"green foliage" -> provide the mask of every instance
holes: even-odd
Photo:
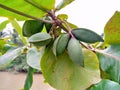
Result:
[[[31,87],[33,82],[33,78],[34,70],[33,68],[29,67],[29,69],[25,83],[24,88],[24,90],[29,90]]]
[[[47,48],[46,49],[41,61],[41,66],[42,72],[46,82],[47,82],[52,86],[58,90],[84,90],[92,84],[93,84],[99,81],[100,80],[99,63],[97,57],[94,53],[90,51],[85,49],[84,52],[85,58],[84,62],[85,60],[85,65],[84,67],[86,68],[76,66],[75,63],[74,65],[66,52],[56,58],[52,51],[51,46],[49,49],[49,47]]]
[[[0,24],[0,31],[3,30],[10,21],[8,20],[6,20],[1,23]]]
[[[67,5],[74,1],[75,0],[63,0],[57,5],[56,10],[59,10],[63,8]]]
[[[12,0],[12,2],[9,0],[0,0],[0,7],[1,5],[1,4],[16,10],[29,15],[40,18],[41,17],[45,15],[47,13],[45,12],[44,11],[39,9],[32,5],[26,2],[27,1],[35,1],[33,2],[38,3],[36,4],[43,7],[41,8],[50,9],[54,9],[54,6],[55,0],[23,0],[15,1],[17,0]],[[16,14],[12,12],[10,12],[1,8],[0,9],[1,13],[0,11],[0,16],[3,16],[12,18],[16,18],[18,20],[23,20],[30,19],[23,16]]]
[[[9,18],[9,20],[14,28],[20,36],[20,39],[24,42],[22,43],[26,44],[26,41],[22,34],[22,29],[16,20],[15,20],[11,18]]]
[[[12,35],[8,38],[2,37],[0,40],[0,68],[3,69],[7,67],[11,62],[11,68],[13,63],[14,64],[19,67],[18,64],[20,59],[24,59],[25,64],[24,65],[29,66],[29,70],[24,87],[24,90],[29,90],[32,86],[34,70],[36,69],[42,71],[44,77],[46,82],[50,84],[53,87],[58,90],[88,90],[86,89],[95,90],[100,90],[102,87],[102,90],[120,90],[119,82],[120,83],[119,77],[120,79],[119,71],[120,63],[120,39],[118,38],[120,34],[120,29],[119,25],[120,19],[120,12],[116,11],[115,13],[108,22],[105,27],[104,33],[105,37],[105,43],[101,36],[91,30],[83,28],[80,28],[72,23],[67,21],[69,15],[63,14],[58,14],[56,17],[56,12],[60,10],[75,0],[62,0],[55,8],[55,0],[18,0],[20,1],[12,0],[12,2],[9,0],[0,0],[0,16],[4,16],[9,19],[0,24],[0,31],[5,28],[6,24],[10,22],[15,29]],[[22,28],[18,22],[20,20],[25,22]],[[20,63],[20,67],[23,67],[23,64],[24,63]],[[24,58],[19,58],[24,54]],[[13,62],[14,60],[18,61],[18,62]],[[111,80],[105,80],[109,78]]]
[[[108,80],[104,80],[103,78],[103,80],[90,89],[91,90],[120,90],[120,85],[118,83]]]
[[[56,17],[62,20],[67,20],[68,19],[68,15],[66,14],[60,14]]]
[[[31,47],[28,51],[27,56],[27,64],[33,68],[38,69],[36,70],[40,70],[40,60],[43,54],[44,50],[44,48],[40,48],[40,50],[37,50],[34,46],[32,49]]]
[[[28,72],[29,66],[27,65],[26,58],[26,54],[23,54],[19,55],[16,59],[15,57],[14,61],[13,61],[7,66],[8,67],[4,69],[7,71],[20,72]]]
[[[109,44],[120,44],[120,37],[119,39],[120,33],[120,22],[119,24],[120,20],[120,12],[116,11],[114,14],[107,23],[104,30],[105,38],[105,42],[107,42]]]
[[[2,69],[6,67],[10,62],[20,55],[21,55],[22,51],[23,51],[23,47],[18,48],[5,53],[4,55],[0,56],[0,68]]]
[[[3,54],[5,54],[8,50],[14,48],[8,44],[2,43],[0,43],[4,45],[1,47],[0,53],[1,52]]]
[[[109,75],[110,79],[119,83],[120,83],[119,77],[120,79],[120,73],[119,75],[120,71],[120,68],[119,70],[120,64],[120,45],[112,45],[110,46],[105,50],[101,52],[98,52],[98,57],[100,61],[100,65],[101,69],[107,73]]]
[[[3,51],[4,46],[6,43],[4,40],[0,39],[0,52],[2,52],[2,49]]]

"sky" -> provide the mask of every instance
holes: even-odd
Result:
[[[81,28],[87,28],[92,30],[98,33],[98,34],[102,34],[104,31],[104,27],[107,22],[112,16],[115,12],[116,11],[120,11],[120,0],[77,0],[73,1],[70,5],[66,6],[66,7],[58,12],[58,14],[63,14],[63,13],[68,15],[69,16],[68,21],[71,22]],[[62,0],[56,0],[57,4],[58,3]],[[3,18],[0,18],[0,22],[4,20]],[[9,28],[10,28],[11,25],[6,26]]]
[[[71,5],[65,7],[65,8],[60,11],[60,13],[64,13],[69,15],[69,19],[68,20],[73,23],[77,25],[78,27],[87,28],[92,30],[98,33],[98,34],[102,34],[104,31],[104,27],[107,22],[112,16],[115,12],[116,11],[120,11],[120,0],[76,0],[74,1],[70,4]],[[60,3],[60,0],[56,0],[59,1]]]

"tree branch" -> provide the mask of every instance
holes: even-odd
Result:
[[[8,7],[4,5],[0,4],[0,7],[7,10],[20,15],[25,17],[33,19],[44,22],[49,23],[55,23],[53,21],[43,20],[45,19],[40,19],[36,17],[26,14],[22,12],[16,10]]]
[[[71,31],[72,31],[71,27],[69,26],[67,22],[63,21],[62,21],[66,26],[68,30],[68,32],[71,36],[71,37],[75,38]]]

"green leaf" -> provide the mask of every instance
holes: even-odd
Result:
[[[57,5],[56,10],[59,10],[63,8],[74,1],[76,0],[63,0]]]
[[[62,20],[67,20],[68,19],[68,15],[66,14],[60,14],[56,17]]]
[[[77,28],[79,27],[73,24],[74,23],[67,22],[69,26],[73,29]]]
[[[22,33],[22,29],[18,23],[17,21],[12,18],[9,18],[10,23],[11,23],[14,28],[18,33],[19,34],[21,39],[24,43],[25,45],[27,43],[25,37],[23,37]]]
[[[119,70],[120,66],[120,45],[113,45],[109,46],[106,50],[102,51],[97,51],[97,53],[100,63],[101,70],[106,72],[109,76],[110,79],[119,83],[120,83],[120,68]]]
[[[50,10],[55,8],[55,0],[32,0],[35,2],[39,4],[39,6],[41,6],[46,9]]]
[[[79,27],[75,25],[70,22],[66,21],[66,22],[70,27],[72,29],[78,28]],[[65,26],[67,25],[64,23],[61,24],[66,28],[69,28]]]
[[[9,50],[14,49],[16,49],[14,47],[8,44],[3,44],[5,45],[1,48],[0,49],[1,49],[1,53],[4,54]]]
[[[30,90],[31,86],[32,86],[33,80],[34,69],[31,67],[29,67],[29,69],[26,80],[25,79],[24,90]]]
[[[5,53],[4,55],[0,56],[0,67],[1,69],[4,68],[12,61],[17,57],[20,55],[22,54],[20,53],[22,53],[24,48],[22,47],[15,49],[11,51]]]
[[[3,30],[10,21],[8,20],[6,20],[1,23],[0,24],[0,31]]]
[[[0,53],[2,49],[6,43],[3,39],[0,39]]]
[[[120,85],[118,83],[108,80],[104,80],[106,79],[103,80],[97,84],[93,86],[90,90],[120,90]]]
[[[35,7],[28,3],[24,0],[19,0],[15,1],[17,0],[12,0],[12,3],[11,0],[0,0],[0,4],[4,5],[11,8],[26,14],[39,18],[44,16],[46,13],[47,12],[44,12],[41,10]],[[6,10],[2,8],[0,8],[0,16],[10,17],[15,18],[18,20],[24,20],[29,19],[25,17],[14,13]],[[47,9],[54,9],[55,0],[32,0],[35,2],[40,6],[45,7]]]
[[[116,11],[114,14],[106,24],[104,30],[105,38],[105,42],[106,42],[110,44],[120,44],[120,38],[118,38],[120,35],[120,12]]]
[[[41,62],[41,66],[42,72],[46,82],[48,82],[50,85],[58,90],[84,90],[90,86],[90,85],[96,83],[97,81],[98,83],[100,79],[99,64],[97,57],[94,53],[88,50],[84,50],[85,60],[85,68],[81,67],[79,67],[73,64],[73,63],[66,52],[58,57],[54,57],[56,56],[54,55],[51,48],[47,48],[42,58]]]
[[[40,61],[43,54],[44,48],[41,47],[39,52],[34,46],[32,49],[31,47],[28,51],[27,56],[27,64],[33,68],[40,70],[41,70],[40,67]]]

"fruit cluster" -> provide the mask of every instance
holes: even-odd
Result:
[[[81,42],[89,43],[93,43],[102,41],[103,43],[103,41],[102,37],[97,34],[94,32],[88,29],[82,28],[77,28],[70,31],[70,33],[68,32],[64,33],[62,32],[57,36],[59,37],[54,37],[54,35],[52,35],[49,33],[52,27],[52,24],[45,23],[40,21],[32,20],[29,20],[25,21],[25,22],[23,26],[23,35],[30,38],[28,39],[29,43],[31,43],[36,46],[44,46],[49,45],[50,42],[53,42],[53,53],[54,53],[56,57],[60,55],[66,51],[68,54],[70,58],[76,65],[84,67],[84,56],[82,51],[82,47],[80,43]],[[46,30],[46,32],[40,32],[42,31],[44,26],[45,26]]]

